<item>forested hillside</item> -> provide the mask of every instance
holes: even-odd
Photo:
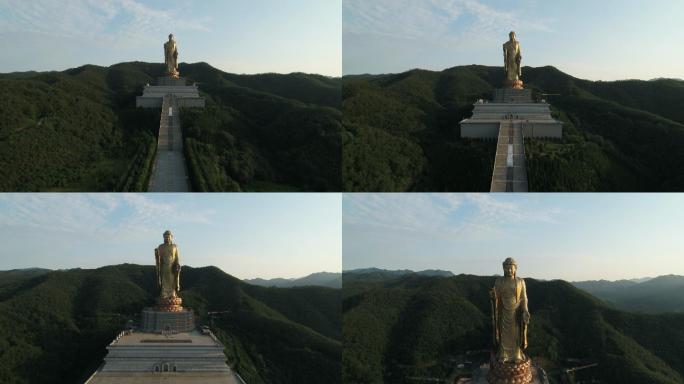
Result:
[[[89,65],[61,72],[0,74],[0,183],[0,191],[145,191],[156,146],[156,137],[159,125],[159,110],[135,109],[135,96],[140,95],[145,84],[153,84],[163,72],[163,64],[133,62],[104,67]],[[340,168],[341,144],[340,79],[298,73],[290,74],[236,75],[220,71],[205,63],[180,64],[180,72],[190,83],[199,82],[202,96],[208,100],[206,110],[187,110],[182,113],[186,154],[193,188],[200,191],[303,190],[329,191],[341,189]]]
[[[642,281],[623,280],[614,282],[606,281],[594,281],[572,282],[574,286],[584,290],[612,305],[622,310],[649,313],[675,312],[684,313],[684,280],[684,276],[668,275]]]
[[[137,320],[142,307],[153,305],[156,290],[153,266],[119,265],[90,270],[81,270],[28,272],[19,278],[16,272],[9,274],[0,272],[0,383],[82,383],[98,367],[106,353],[106,347],[129,320]],[[193,308],[201,323],[210,325],[217,336],[224,343],[227,360],[249,384],[268,383],[340,383],[340,333],[340,290],[322,287],[266,288],[246,284],[214,267],[197,268],[183,267],[180,292],[185,306]],[[228,312],[211,318],[207,317],[207,311]]]
[[[477,361],[477,353],[482,353],[483,363],[487,361],[492,342],[489,291],[496,278],[465,275],[450,277],[432,277],[409,274],[381,280],[344,279],[343,294],[343,382],[366,383],[399,383],[412,382],[406,377],[427,377],[440,378],[466,376],[472,372],[471,366],[459,371],[456,366],[459,359]],[[684,344],[684,314],[643,315],[626,313],[606,306],[601,301],[563,281],[539,281],[526,278],[531,316],[528,355],[543,365],[552,383],[559,383],[563,368],[575,366],[581,361],[600,364],[583,372],[585,380],[596,379],[603,383],[683,383],[684,355],[680,347]]]
[[[344,189],[350,191],[489,191],[496,142],[460,139],[459,121],[472,115],[472,103],[478,99],[489,99],[494,89],[502,86],[504,74],[500,67],[460,66],[439,72],[414,70],[399,74],[350,76],[343,77],[343,108],[344,116],[343,171]],[[574,78],[551,67],[532,68],[524,67],[523,79],[537,99],[546,98],[551,103],[554,116],[565,123],[563,140],[527,140],[526,147],[529,182],[531,191],[684,191],[684,117],[679,102],[684,96],[684,81],[674,80],[594,82]],[[542,93],[558,95],[544,97]]]
[[[333,288],[342,288],[342,273],[321,272],[317,272],[301,278],[291,279],[280,278],[266,279],[257,278],[253,279],[243,280],[245,282],[254,285],[269,287],[288,287],[311,286],[321,286]]]

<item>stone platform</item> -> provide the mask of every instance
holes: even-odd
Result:
[[[192,383],[201,384],[244,384],[244,382],[233,373],[222,374],[210,373],[185,373],[181,374],[171,373],[144,373],[134,372],[130,373],[112,372],[101,372],[99,371],[89,379],[85,384],[177,384],[188,384]]]
[[[245,384],[238,374],[230,369],[226,363],[226,358],[223,352],[224,346],[209,330],[194,330],[173,334],[164,334],[133,331],[122,332],[107,348],[108,352],[103,365],[85,382],[89,384],[178,383],[188,383]]]
[[[161,311],[156,308],[147,308],[142,311],[141,318],[141,331],[152,333],[171,333],[189,332],[195,328],[193,311],[186,309],[179,311]]]
[[[522,89],[505,88],[501,89],[495,89],[492,102],[497,103],[533,103],[532,95],[532,91],[529,89]]]
[[[136,106],[144,108],[162,108],[163,98],[167,95],[173,95],[177,100],[178,107],[194,107],[205,108],[205,99],[199,96],[199,91],[196,84],[191,85],[187,85],[185,78],[160,77],[157,81],[157,85],[146,85],[143,90],[143,96],[136,96]]]
[[[184,78],[180,77],[179,78],[175,78],[170,76],[163,76],[157,78],[157,85],[160,86],[186,86],[187,82],[188,81]]]
[[[466,138],[489,139],[497,138],[502,121],[510,120],[518,121],[524,125],[523,132],[524,137],[545,138],[562,138],[562,122],[551,118],[550,105],[546,103],[495,103],[479,102],[474,105],[473,116],[460,122],[461,130],[461,137]]]
[[[538,138],[562,138],[562,123],[551,116],[550,105],[545,102],[533,102],[531,90],[527,89],[513,89],[505,88],[495,90],[493,96],[493,102],[480,100],[474,104],[472,118],[465,119],[460,122],[461,132],[461,138],[493,139],[498,137],[501,123],[506,120],[513,120],[523,123],[523,136]]]

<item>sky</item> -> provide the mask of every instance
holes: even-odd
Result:
[[[198,0],[0,0],[0,72],[63,70],[89,64],[105,66],[130,61],[163,62],[163,43],[167,41],[169,33],[173,33],[178,44],[179,62],[206,62],[224,71],[233,73],[300,72],[337,76],[341,75],[341,43],[342,39],[341,0]]]
[[[341,194],[172,194],[56,194],[2,193],[0,199],[0,270],[36,267],[52,269],[89,268],[126,263],[154,266],[154,249],[163,242],[163,231],[171,230],[178,245],[181,264],[196,267],[213,265],[238,278],[295,278],[322,271],[341,272]]]
[[[343,199],[343,270],[370,268],[423,270],[428,269],[449,270],[456,274],[462,273],[486,276],[503,274],[501,264],[508,256],[517,259],[519,276],[543,279],[560,279],[571,281],[607,279],[614,280],[675,274],[684,275],[684,194],[557,194],[344,194]]]
[[[376,73],[397,73],[416,68],[440,70],[460,65],[478,64],[492,66],[503,66],[502,44],[507,41],[510,30],[515,31],[521,44],[523,65],[536,67],[551,65],[575,77],[592,80],[649,79],[664,77],[684,79],[684,30],[681,26],[684,4],[682,0],[463,0],[343,0],[343,74]]]

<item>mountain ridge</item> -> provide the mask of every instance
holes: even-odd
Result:
[[[260,278],[248,279],[243,279],[244,282],[255,285],[269,287],[286,287],[309,286],[323,286],[333,288],[342,288],[342,273],[326,272],[316,272],[300,278],[280,278],[264,279]]]
[[[430,269],[421,271],[414,271],[406,269],[402,270],[390,270],[372,267],[370,268],[363,268],[343,271],[343,282],[352,282],[358,280],[378,281],[381,280],[399,278],[407,276],[428,277],[447,277],[454,276],[453,272],[447,271]]]
[[[477,351],[489,351],[491,343],[489,291],[496,277],[462,275],[446,278],[407,276],[392,279],[345,282],[343,290],[343,330],[345,345],[343,352],[343,381],[362,383],[408,383],[407,377],[457,378],[470,376],[474,367],[489,360],[488,352],[477,357]],[[567,368],[574,366],[571,361],[598,362],[599,366],[577,374],[577,381],[597,379],[605,383],[681,383],[684,370],[684,358],[678,348],[684,340],[681,327],[684,323],[684,314],[644,315],[627,313],[608,307],[600,300],[564,281],[542,281],[526,278],[531,316],[529,355],[544,367],[552,383],[558,383]],[[471,361],[462,368],[456,368],[457,362]]]
[[[14,75],[16,74],[21,75],[25,74],[48,73],[62,72],[79,69],[85,67],[92,67],[105,69],[115,65],[126,64],[159,64],[155,63],[136,60],[132,60],[108,65],[90,64],[91,63],[82,64],[76,67],[71,67],[60,70],[40,70],[42,71],[34,70],[24,71],[0,72],[0,75]],[[319,76],[334,79],[339,79],[341,76],[333,76],[315,73],[296,71],[287,73],[281,72],[271,72],[249,73],[235,73],[222,70],[213,66],[209,63],[204,61],[194,62],[195,63],[182,62],[178,64],[183,66],[188,65],[194,65],[199,64],[211,66],[213,68],[222,72],[237,75],[257,75],[274,74],[287,76],[293,74],[299,74]]]
[[[459,122],[472,114],[473,103],[479,99],[489,99],[494,89],[502,86],[504,73],[500,67],[472,65],[454,67],[441,71],[415,70],[394,74],[343,77],[343,126],[346,133],[343,145],[343,178],[345,191],[488,191],[495,149],[495,143],[460,138]],[[638,81],[594,82],[576,78],[550,66],[523,68],[523,79],[536,99],[545,98],[542,94],[560,94],[548,97],[553,115],[564,123],[564,137],[560,140],[526,139],[528,173],[531,191],[684,191],[684,164],[680,170],[684,141],[684,111],[676,105],[684,96],[684,83],[677,81]]]
[[[54,271],[6,284],[0,279],[0,352],[0,381],[8,383],[82,383],[101,362],[106,351],[105,347],[126,324],[127,320],[137,320],[142,307],[153,305],[156,292],[153,266],[124,264],[97,268]],[[196,312],[199,324],[208,324],[225,346],[226,358],[248,383],[318,382],[322,379],[339,382],[339,355],[341,347],[339,310],[340,290],[323,287],[304,287],[271,289],[249,285],[215,267],[194,268],[184,265],[181,275],[181,295],[185,305]],[[208,316],[210,311],[219,311],[224,313]]]
[[[684,289],[684,276],[669,274],[641,281],[622,280],[618,281],[590,281],[572,282],[574,286],[586,291],[615,307],[627,311],[654,314],[668,312],[684,313],[684,297],[680,294]]]
[[[141,94],[144,84],[153,84],[163,73],[163,63],[125,62],[105,67],[86,65],[62,71],[15,74],[0,74],[0,97],[7,101],[0,106],[0,151],[6,155],[0,161],[0,191],[146,191],[159,123],[159,110],[135,109],[135,97]],[[208,101],[205,110],[187,110],[181,115],[187,161],[193,189],[199,191],[266,191],[295,190],[320,191],[339,190],[340,96],[341,79],[297,73],[285,75],[275,74],[240,75],[223,72],[206,63],[183,64],[179,71],[189,82],[201,82],[200,93]]]

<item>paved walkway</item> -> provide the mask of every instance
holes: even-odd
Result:
[[[163,101],[160,123],[157,151],[154,166],[148,188],[148,192],[186,192],[190,191],[183,152],[183,144],[179,113],[175,97],[171,95],[165,95]]]
[[[511,119],[502,122],[500,126],[497,147],[496,155],[491,183],[490,192],[528,192],[528,183],[526,171],[524,144],[524,140],[522,132],[522,121],[516,121]]]

